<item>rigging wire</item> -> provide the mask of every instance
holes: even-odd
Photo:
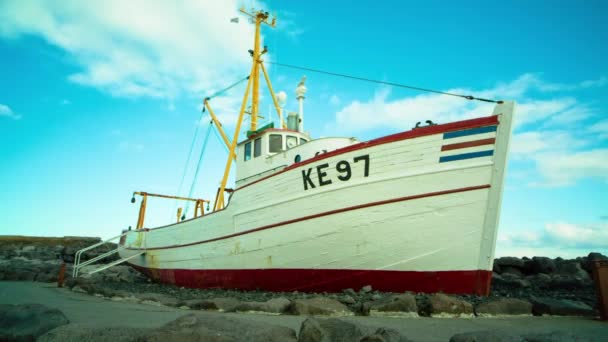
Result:
[[[198,175],[206,149],[210,134],[213,127],[213,123],[214,122],[210,121],[207,131],[205,135],[203,143],[196,168],[191,186],[187,197],[191,199],[197,182]],[[187,217],[188,209],[189,211],[190,202],[188,201],[185,208],[183,215]]]
[[[205,114],[202,114],[200,120],[197,122],[195,131],[190,147],[187,159],[185,164],[180,183],[179,185],[177,194],[180,195],[183,187],[188,168],[188,166],[192,157],[194,146],[198,136],[200,126]],[[176,211],[179,204],[179,200],[176,200],[175,203],[174,212]]]
[[[368,82],[387,85],[396,87],[409,89],[446,95],[452,96],[459,97],[469,100],[476,100],[485,102],[498,103],[503,103],[503,101],[498,100],[494,100],[476,97],[469,95],[465,95],[447,92],[440,91],[431,89],[407,85],[391,82],[377,80],[349,75],[332,72],[316,69],[305,67],[298,66],[276,62],[270,61],[266,61],[267,63],[283,67],[318,73],[351,79]]]
[[[250,76],[249,75],[232,84],[227,87],[216,92],[210,96],[206,97],[205,100],[209,100],[220,95],[224,93],[243,82],[249,79]],[[203,106],[203,111],[204,113],[205,109]]]

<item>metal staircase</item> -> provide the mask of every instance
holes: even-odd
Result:
[[[100,266],[82,273],[89,275],[99,272],[122,263],[146,253],[146,236],[147,230],[125,231],[120,235],[111,238],[82,249],[77,252],[75,256],[72,278],[77,278],[81,269],[107,257],[118,253],[131,247],[143,248],[141,251],[129,256],[112,262],[108,264],[98,265]],[[90,251],[114,240],[119,240],[117,248],[88,260],[81,263],[81,258],[84,252]],[[133,234],[137,234],[136,240],[132,243],[127,243],[128,237]]]

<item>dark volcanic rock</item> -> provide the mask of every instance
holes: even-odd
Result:
[[[62,312],[56,309],[52,309],[40,304],[32,304],[16,305],[0,304],[0,341],[34,341],[38,337],[50,330],[62,325],[68,324],[69,321]]]
[[[540,273],[551,274],[557,270],[555,263],[552,259],[545,257],[533,257],[531,262],[529,264],[529,273],[534,274]]]
[[[563,299],[558,299],[543,297],[532,297],[533,311],[533,315],[550,315],[595,316],[596,312],[588,305],[582,302]]]
[[[498,331],[478,331],[474,332],[459,333],[455,335],[450,338],[450,342],[523,342],[524,340],[522,337],[504,332]]]
[[[349,310],[346,306],[338,301],[329,298],[321,297],[315,297],[308,299],[297,299],[293,301],[290,310],[291,314],[302,315],[320,315],[343,316],[353,315],[353,312]]]
[[[492,281],[495,286],[505,289],[509,289],[513,290],[514,289],[529,288],[531,285],[530,281],[521,277],[521,276],[510,273],[505,273],[501,275],[495,274],[492,275]]]
[[[524,268],[524,260],[514,257],[503,257],[495,259],[494,263],[500,267],[501,269],[504,267],[511,267],[520,269],[520,270]]]
[[[482,303],[478,305],[475,309],[476,314],[481,316],[486,315],[532,315],[532,303],[523,300],[512,298],[499,298]]]
[[[284,327],[225,316],[207,316],[203,317],[193,314],[189,314],[169,323],[162,327],[153,331],[145,337],[142,341],[156,342],[177,341],[256,341],[262,342],[271,341],[296,341],[296,334],[294,330]]]
[[[344,321],[337,319],[321,319],[307,318],[302,324],[298,336],[298,342],[343,341],[359,341],[364,335],[364,333],[359,326],[353,323]]]
[[[449,296],[441,293],[437,293],[429,296],[430,306],[430,313],[432,316],[439,315],[473,315],[473,308],[472,304],[460,298],[453,296]]]
[[[415,296],[406,292],[405,294],[393,295],[371,303],[369,307],[370,311],[370,315],[374,316],[378,315],[383,316],[387,315],[394,316],[406,315],[411,316],[417,316],[418,309]]]

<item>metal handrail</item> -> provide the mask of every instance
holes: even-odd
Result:
[[[84,252],[94,249],[116,239],[120,239],[132,233],[144,233],[147,231],[138,230],[133,231],[128,231],[123,233],[119,235],[103,241],[82,249],[78,251],[75,255],[73,273],[72,275],[74,279],[77,277],[80,269],[97,261],[126,249],[126,247],[122,246],[118,246],[117,248],[96,257],[92,259],[86,261],[81,264],[80,261],[82,256]],[[144,234],[144,245],[146,239]]]

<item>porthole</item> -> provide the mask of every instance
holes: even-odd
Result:
[[[299,154],[295,156],[294,161],[295,163],[299,163],[301,161],[301,157]]]

